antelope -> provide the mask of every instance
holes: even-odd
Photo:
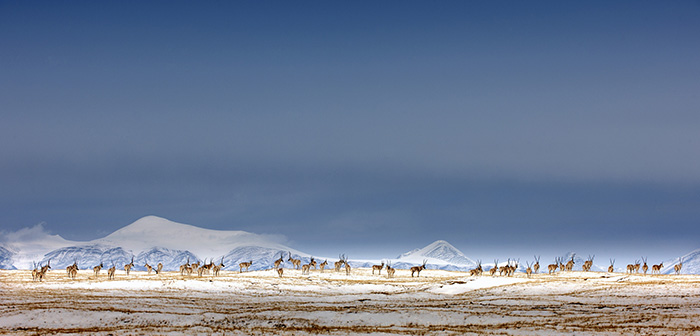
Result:
[[[345,256],[343,255],[339,255],[340,260],[334,263],[335,271],[338,272],[339,272],[341,267],[343,266],[345,262],[344,260]]]
[[[220,270],[226,266],[223,263],[224,258],[223,256],[219,265],[213,265],[213,262],[211,263],[212,265],[211,267],[213,275],[211,276],[219,276]],[[251,266],[252,264],[252,259],[250,262]]]
[[[490,270],[489,272],[492,277],[494,277],[496,272],[498,269],[498,261],[496,258],[494,261],[494,265]]]
[[[157,273],[155,274],[160,274],[163,268],[163,264],[160,262],[159,262],[155,271]]]
[[[576,254],[572,254],[571,258],[572,259],[568,261],[566,265],[566,271],[572,271],[575,263],[574,259],[575,255]]]
[[[348,275],[349,276],[351,272],[351,266],[348,261],[347,258],[344,260],[345,268],[346,275]]]
[[[387,278],[393,278],[395,273],[395,269],[391,267],[391,263],[389,261],[386,266],[387,270]]]
[[[280,263],[281,265],[284,261],[283,256],[283,252],[280,252],[280,258],[274,261],[274,267],[275,269],[279,269]]]
[[[321,273],[323,273],[325,268],[328,264],[328,261],[327,260],[323,260],[325,261],[319,265],[320,267]]]
[[[192,270],[192,272],[198,272],[198,270],[200,266],[200,261],[195,262],[197,263],[191,263],[190,266]]]
[[[280,278],[282,278],[284,270],[283,268],[277,268],[277,272]]]
[[[103,267],[104,267],[102,262],[97,266],[93,267],[93,270],[95,274],[95,276],[96,278]]]
[[[588,259],[583,263],[582,267],[582,271],[584,271],[585,272],[590,270],[589,265],[590,258],[591,258],[589,254],[589,259]]]
[[[510,259],[507,260],[507,265],[499,268],[499,275],[502,276],[505,271],[507,275],[510,264]]]
[[[189,266],[190,262],[189,257],[187,259],[187,263],[182,265],[180,265],[180,272],[184,277],[184,274]]]
[[[76,267],[72,268],[70,272],[70,275],[71,279],[75,279],[77,277],[77,273],[78,269],[77,264]]]
[[[628,264],[626,268],[627,272],[631,274],[635,269],[635,264]],[[638,261],[635,261],[635,263],[638,263]]]
[[[527,267],[526,270],[527,277],[530,278],[533,270],[532,270],[531,266],[529,262],[526,262]]]
[[[37,267],[36,262],[33,262],[34,266],[34,269],[32,271],[32,277],[33,281],[36,281],[38,279],[39,269]]]
[[[124,265],[124,270],[126,271],[126,275],[129,276],[131,268],[134,267],[134,263],[133,261],[134,257],[132,257],[131,262],[128,264]]]
[[[242,269],[245,268],[247,272],[248,270],[248,269],[253,263],[253,261],[251,260],[248,262],[243,262],[239,263],[239,267],[240,269],[239,273],[242,273]]]
[[[683,259],[681,258],[679,258],[679,263],[675,265],[674,264],[674,269],[676,273],[676,275],[679,275],[681,271],[682,267],[683,263],[682,265]]]
[[[198,275],[201,277],[204,273],[209,274],[210,270],[212,270],[214,266],[213,259],[212,259],[209,264],[205,264],[198,268]],[[192,272],[191,267],[189,270],[190,274]],[[222,260],[223,262],[223,257]]]
[[[206,264],[206,258],[205,258],[203,267],[198,267],[198,268],[197,272],[199,277],[202,277],[205,271],[207,271],[208,273],[209,266],[210,268],[209,264]],[[185,272],[187,272],[189,274],[193,272],[191,265],[187,264],[185,267]]]
[[[208,274],[214,269],[215,265],[212,258],[210,261],[210,263],[202,266],[199,268],[204,268],[204,273]],[[222,264],[223,262],[223,256],[222,258]]]
[[[108,279],[110,280],[114,279],[115,275],[116,268],[114,264],[114,262],[112,262],[112,268],[111,266],[108,270]]]
[[[77,267],[77,260],[74,259],[74,264],[70,265],[66,267],[67,276],[70,276],[71,272],[74,267]]]
[[[501,275],[504,271],[506,274],[506,276],[512,276],[517,268],[518,267],[518,263],[517,261],[513,264],[515,265],[510,265],[510,259],[508,259],[508,262],[506,266],[501,267],[500,272],[501,270]]]
[[[385,264],[382,260],[381,265],[373,265],[372,268],[372,274],[374,274],[374,271],[377,270],[379,275],[381,275],[381,271],[384,267]]]
[[[508,259],[508,264],[505,268],[506,276],[513,276],[513,275],[518,268],[518,264],[520,261],[520,259],[517,259],[519,260],[513,262],[513,265],[510,264],[510,259]]]
[[[67,273],[70,278],[74,280],[77,275],[77,271],[79,270],[77,263],[77,260],[74,260],[74,264],[67,267],[66,268]]]
[[[534,256],[534,257],[536,261],[534,265],[533,266],[533,271],[536,275],[538,273],[540,266],[539,261],[540,257],[538,256]]]
[[[635,263],[634,267],[635,273],[639,273],[640,265],[640,264],[639,260],[636,260]]]
[[[660,271],[663,267],[663,262],[662,262],[658,265],[652,265],[652,274],[656,273],[659,274],[660,274]]]
[[[147,269],[147,274],[150,275],[153,269],[153,267],[149,265],[147,261],[146,262],[144,267]]]
[[[37,274],[38,279],[40,282],[44,279],[43,278],[49,269],[51,269],[50,264],[50,258],[47,264],[47,265],[41,267]]]
[[[615,259],[610,259],[610,266],[608,267],[608,271],[609,273],[613,273],[614,271],[614,267]]]
[[[427,260],[425,259],[424,258],[423,263],[421,266],[415,266],[410,268],[412,276],[413,278],[415,272],[416,273],[417,273],[418,278],[419,277],[422,270],[426,268],[426,266]]]
[[[43,266],[39,265],[40,267],[41,268],[37,268],[36,263],[34,263],[35,267],[33,271],[32,272],[33,281],[37,280],[42,281],[43,278],[50,267],[50,258],[47,264],[48,265]]]
[[[589,255],[588,259],[586,260],[582,266],[582,271],[588,272],[592,268],[593,262],[595,255],[591,256]]]
[[[470,276],[480,276],[483,272],[482,266],[481,264],[481,260],[477,260],[477,267],[471,270],[470,271]],[[413,268],[410,269],[413,271]],[[412,275],[413,277],[413,274]]]
[[[549,264],[548,267],[548,272],[550,275],[554,272],[556,271],[559,266],[559,258],[555,258],[555,260],[554,264]]]
[[[643,257],[642,256],[643,264],[642,269],[645,276],[649,268],[647,264],[647,258]]]
[[[310,271],[311,266],[313,266],[315,270],[316,268],[316,264],[317,264],[314,258],[312,256],[309,263],[309,264],[302,265],[302,275],[306,274],[308,275]]]
[[[46,265],[45,265],[41,267],[41,271],[39,271],[39,281],[41,281],[49,270],[51,269],[51,260],[50,258]]]
[[[561,271],[565,271],[566,267],[564,263],[563,262],[563,258],[560,258],[559,261],[559,270]]]
[[[287,261],[290,261],[293,265],[296,268],[294,269],[299,269],[301,264],[301,260],[300,259],[296,259],[292,258],[292,254],[293,253],[289,252],[289,257]]]
[[[512,276],[517,269],[519,264],[519,257],[515,262],[513,266],[510,266],[509,269],[508,276]]]

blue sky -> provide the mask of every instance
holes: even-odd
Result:
[[[700,42],[700,5],[696,2],[619,2],[615,3],[523,2],[259,2],[112,2],[0,2],[0,159],[0,229],[11,231],[45,222],[45,229],[71,239],[99,238],[147,214],[205,227],[285,235],[299,250],[332,255],[340,248],[355,255],[402,252],[444,238],[469,255],[484,256],[514,251],[579,249],[581,254],[618,249],[635,255],[653,249],[666,258],[700,247]]]

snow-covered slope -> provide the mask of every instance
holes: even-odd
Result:
[[[164,270],[176,270],[189,259],[192,263],[198,261],[197,256],[188,251],[175,250],[159,247],[155,247],[137,254],[128,251],[121,247],[117,247],[95,244],[96,245],[76,246],[70,246],[54,250],[47,253],[41,261],[42,265],[51,262],[51,266],[55,269],[62,269],[77,262],[79,269],[89,269],[100,264],[107,268],[113,265],[119,269],[134,260],[134,270],[146,270],[145,264],[148,263],[154,267],[160,262],[164,265]]]
[[[443,240],[438,240],[422,248],[411,251],[398,256],[396,260],[392,262],[392,267],[397,268],[408,268],[422,264],[424,260],[427,261],[427,268],[432,269],[457,270],[465,270],[470,269],[476,266],[475,262],[449,243]]]
[[[691,252],[681,257],[682,263],[681,274],[700,274],[700,249]],[[675,274],[674,266],[678,264],[680,260],[676,259],[671,259],[664,261],[664,267],[661,272],[663,274]]]
[[[14,253],[2,247],[0,247],[0,269],[15,269],[14,265],[12,264],[12,260]]]
[[[188,251],[171,249],[160,247],[152,247],[150,250],[143,251],[136,256],[134,260],[135,268],[137,270],[146,270],[145,264],[147,263],[151,266],[155,268],[158,263],[162,263],[164,271],[179,270],[179,266],[189,262],[187,261],[193,262],[202,261],[198,259],[196,255]]]
[[[75,243],[64,239],[58,235],[51,235],[46,233],[42,224],[37,224],[36,226],[22,229],[16,232],[6,233],[4,232],[0,233],[0,246],[6,249],[12,254],[10,264],[19,269],[29,269],[33,268],[33,263],[41,261],[46,253],[53,250],[73,245]]]
[[[284,255],[282,267],[292,268],[291,263],[287,261],[289,254],[286,250],[275,249],[266,247],[254,246],[241,246],[232,250],[224,256],[224,270],[240,270],[239,264],[243,262],[254,262],[248,270],[260,270],[269,269],[274,267],[274,261],[280,258],[280,254],[283,253]],[[303,264],[307,264],[309,261],[302,258],[298,254],[293,256],[296,259],[301,259]]]

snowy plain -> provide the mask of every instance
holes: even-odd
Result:
[[[530,278],[519,272],[512,277],[470,277],[468,273],[426,269],[417,277],[411,277],[409,270],[398,270],[394,279],[372,273],[371,269],[353,269],[351,273],[313,270],[310,275],[302,275],[300,270],[286,269],[282,279],[272,270],[239,273],[227,271],[218,276],[183,276],[176,272],[149,275],[144,272],[132,272],[129,276],[118,270],[114,280],[108,280],[104,271],[96,277],[91,270],[80,271],[76,279],[68,279],[65,270],[51,270],[43,282],[33,282],[29,271],[0,271],[0,334],[16,335],[57,334],[110,335],[233,335],[366,334],[379,335],[402,334],[452,335],[473,334],[501,334],[512,335],[557,334],[596,335],[658,334],[691,335],[700,333],[700,277],[693,275],[632,275],[621,273],[586,272],[561,272],[553,275],[538,274]]]

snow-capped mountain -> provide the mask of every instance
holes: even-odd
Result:
[[[422,248],[416,249],[398,256],[396,260],[392,262],[392,267],[397,268],[408,268],[422,264],[425,259],[427,268],[432,269],[457,270],[466,270],[474,268],[476,264],[473,260],[467,257],[459,250],[444,240],[438,240]]]
[[[188,261],[193,262],[223,262],[225,270],[239,270],[239,263],[253,261],[250,270],[269,269],[280,255],[284,256],[283,266],[288,268],[292,267],[288,259],[290,255],[305,264],[310,262],[311,255],[296,250],[275,241],[275,237],[239,231],[212,230],[175,222],[155,216],[146,216],[102,238],[84,242],[66,240],[59,236],[47,234],[40,224],[36,227],[1,236],[0,265],[5,268],[32,269],[35,263],[45,264],[50,261],[53,269],[60,269],[77,262],[80,269],[89,269],[102,263],[107,269],[113,265],[121,269],[133,259],[135,270],[145,270],[146,262],[155,267],[159,262],[164,264],[164,270],[176,270]],[[427,246],[401,255],[391,263],[396,268],[408,268],[422,264],[423,260],[427,260],[428,269],[467,270],[475,266],[474,261],[446,241],[439,240]],[[349,260],[353,267],[370,267],[381,262],[373,260]],[[320,263],[325,259],[317,255],[316,260]],[[327,259],[331,264],[338,259]]]
[[[127,250],[136,251],[144,251],[156,246],[176,250],[187,250],[202,258],[221,257],[236,247],[245,246],[260,246],[280,250],[289,250],[289,248],[274,241],[271,236],[260,235],[243,231],[214,230],[201,228],[191,225],[178,223],[155,216],[146,216],[125,227],[120,229],[105,237],[94,241],[97,243],[110,246],[120,246]]]
[[[232,263],[226,269],[237,269],[236,260],[243,259],[265,260],[271,254],[276,254],[282,251],[291,252],[299,256],[308,257],[308,254],[297,251],[275,241],[275,237],[240,231],[211,230],[174,222],[155,216],[146,216],[122,228],[103,238],[84,242],[66,240],[59,236],[47,234],[40,225],[34,228],[21,230],[11,234],[5,234],[1,237],[0,264],[5,268],[32,269],[35,263],[47,263],[50,258],[52,268],[57,269],[63,268],[77,261],[80,269],[90,268],[101,263],[107,268],[114,264],[119,270],[134,258],[134,270],[144,270],[146,261],[153,267],[159,262],[164,263],[164,270],[176,270],[189,259],[192,262],[224,258],[228,257]],[[256,250],[262,255],[254,255]],[[242,254],[234,258],[235,253]]]
[[[682,262],[682,266],[680,274],[700,274],[700,249],[691,252],[681,257]],[[677,257],[676,259],[670,259],[663,262],[664,266],[661,272],[663,274],[675,274],[674,266],[680,263]]]

